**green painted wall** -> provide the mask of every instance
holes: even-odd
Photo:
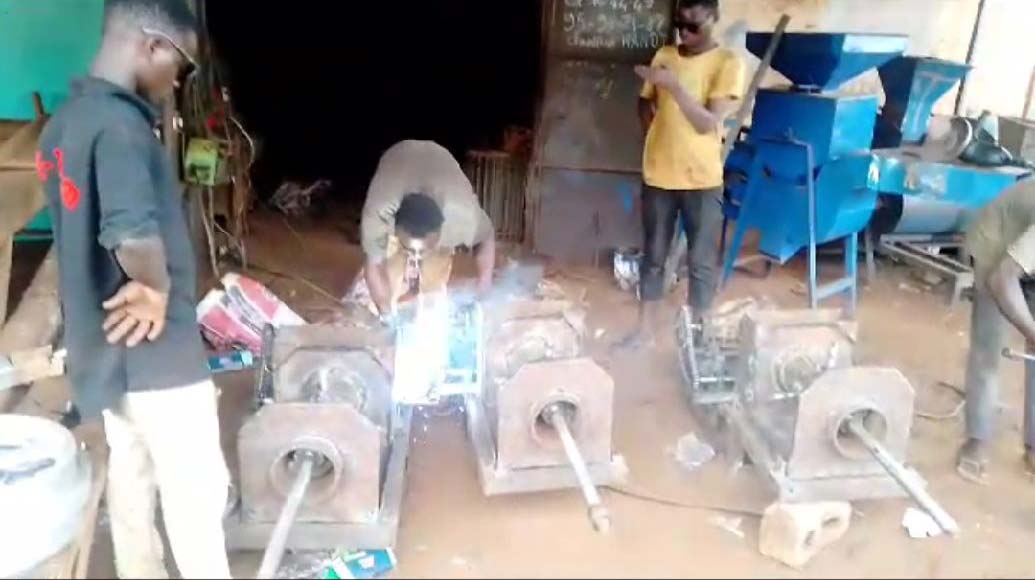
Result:
[[[103,0],[0,0],[0,119],[30,119],[34,117],[32,94],[35,90],[41,94],[47,111],[52,111],[67,97],[68,83],[71,78],[85,74],[100,40],[103,11]]]

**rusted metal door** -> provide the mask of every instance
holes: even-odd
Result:
[[[528,195],[529,237],[538,253],[568,260],[586,260],[609,248],[636,246],[641,242],[639,208],[643,136],[635,110],[641,83],[633,71],[634,64],[646,63],[669,36],[673,0],[549,0],[544,3],[544,91],[540,105]]]

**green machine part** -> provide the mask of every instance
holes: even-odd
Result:
[[[229,176],[227,175],[224,150],[217,141],[199,138],[193,138],[189,142],[183,159],[185,180],[189,183],[208,187],[229,183]]]
[[[39,92],[46,112],[52,112],[67,98],[69,83],[72,78],[86,74],[101,37],[104,0],[0,0],[0,119],[28,121],[35,118],[33,94]],[[51,225],[49,213],[45,210],[37,215],[17,239],[22,240],[49,238]]]

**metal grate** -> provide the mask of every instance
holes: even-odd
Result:
[[[467,155],[465,171],[469,178],[480,204],[489,216],[496,230],[496,239],[507,242],[522,243],[524,236],[525,212],[525,188],[528,164],[526,160],[501,151],[470,151]]]

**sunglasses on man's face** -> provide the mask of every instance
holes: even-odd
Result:
[[[682,32],[687,32],[693,34],[699,34],[703,26],[701,23],[695,22],[691,22],[677,21],[675,24],[676,29]]]
[[[177,78],[177,82],[178,86],[183,86],[188,80],[199,68],[198,63],[191,57],[189,53],[167,34],[155,29],[144,27],[142,30],[145,34],[159,38],[163,40],[169,44],[180,54],[183,64]]]

